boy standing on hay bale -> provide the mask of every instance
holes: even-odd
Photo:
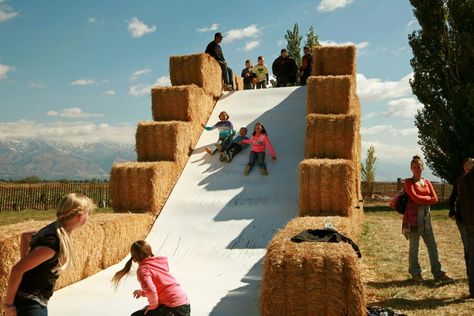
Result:
[[[220,44],[223,38],[222,33],[218,32],[214,36],[214,40],[209,43],[206,48],[205,52],[215,58],[221,67],[222,71],[222,76],[225,84],[227,88],[231,91],[233,91],[233,72],[231,68],[227,66]]]
[[[244,89],[245,90],[252,89],[254,88],[253,81],[255,77],[255,73],[253,71],[253,67],[251,61],[247,59],[245,62],[245,66],[247,66],[242,70],[241,75],[242,79],[243,77]]]
[[[232,123],[228,120],[229,116],[225,111],[221,111],[219,115],[219,121],[214,125],[210,127],[206,126],[207,125],[201,124],[201,125],[205,130],[210,131],[217,128],[219,131],[219,137],[217,143],[213,145],[206,147],[207,152],[212,155],[217,151],[221,152],[222,148],[226,148],[231,142],[232,138],[235,134]]]
[[[243,140],[248,140],[248,137],[246,136],[248,131],[246,127],[241,127],[239,131],[239,135],[235,137],[232,141],[227,147],[223,148],[223,151],[219,157],[220,161],[231,162],[235,155],[250,145],[241,143],[239,143]]]

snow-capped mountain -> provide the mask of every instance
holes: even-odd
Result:
[[[73,180],[90,179],[94,178],[99,179],[104,179],[109,178],[111,168],[113,162],[122,161],[132,161],[136,160],[136,154],[134,151],[134,146],[130,144],[99,143],[87,144],[56,143],[34,139],[10,139],[8,140],[0,140],[0,179],[19,179],[31,176],[36,176],[42,179],[68,179]]]

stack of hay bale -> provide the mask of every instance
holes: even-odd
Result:
[[[305,160],[300,163],[300,217],[294,219],[275,235],[268,247],[265,263],[260,298],[261,315],[365,315],[366,311],[364,291],[359,260],[356,253],[348,243],[292,242],[290,238],[305,230],[323,228],[329,221],[333,228],[352,239],[357,239],[360,233],[363,212],[361,203],[360,178],[360,105],[356,92],[355,46],[318,46],[313,49],[313,76],[308,78],[307,120]]]
[[[200,124],[206,122],[222,92],[221,67],[209,54],[195,54],[191,55],[170,57],[170,71],[171,87],[153,87],[152,92],[152,122],[139,122],[136,134],[136,140],[137,162],[131,162],[117,163],[113,165],[110,180],[110,191],[114,212],[150,212],[156,215],[160,212],[187,161],[192,150],[197,142],[202,131]]]

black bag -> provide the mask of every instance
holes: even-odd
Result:
[[[405,214],[405,212],[409,198],[408,194],[403,190],[399,192],[389,201],[389,203],[390,207],[394,209],[399,213],[403,215]]]
[[[396,203],[395,208],[397,212],[403,215],[405,214],[405,209],[406,211],[407,204],[409,197],[407,193],[405,192],[403,192],[399,197]]]

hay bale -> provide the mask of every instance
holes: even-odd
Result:
[[[346,75],[342,76],[310,76],[307,81],[308,88],[307,91],[307,113],[328,114],[347,114],[351,113],[351,104],[353,92],[353,87],[356,83],[351,76]]]
[[[110,194],[112,202],[112,206],[115,212],[129,212],[140,213],[149,212],[158,215],[164,205],[182,170],[182,166],[175,162],[162,161],[160,162],[131,162],[117,163],[112,166],[110,182]]]
[[[216,60],[208,54],[201,53],[192,55],[174,56],[170,56],[170,78],[173,86],[177,86],[194,84],[204,89],[209,94],[217,98],[222,94],[223,85],[221,68]]]
[[[325,158],[338,159],[357,159],[358,151],[357,143],[358,139],[357,136],[359,129],[359,118],[354,115],[346,115],[308,114],[307,119],[305,154],[306,159],[318,157],[320,159]]]
[[[235,90],[244,90],[243,78],[234,74],[234,79],[233,83],[234,81]]]
[[[202,133],[202,127],[193,126],[188,122],[173,121],[165,122],[139,122],[136,134],[136,144],[137,160],[142,162],[147,161],[177,161],[180,165],[184,165],[189,157],[193,147],[196,143],[198,138],[198,128]]]
[[[275,235],[269,244],[264,263],[264,268],[260,296],[260,310],[262,316],[279,315],[330,315],[366,315],[366,302],[360,264],[356,254],[350,245],[346,243],[329,243],[311,242],[293,243],[290,238],[306,229],[320,227],[320,220],[309,217],[301,217],[293,220]],[[350,226],[342,217],[339,221],[341,226],[346,228]]]
[[[172,87],[156,87],[152,88],[152,113],[154,121],[182,121],[195,122],[198,124],[206,122],[213,109],[216,102],[212,96],[208,94],[202,89],[193,84],[193,85],[178,86]]]
[[[356,49],[354,45],[350,45],[346,46],[315,46],[313,49],[313,62],[312,75],[317,76],[331,76],[348,75],[355,78],[356,74]]]
[[[1,256],[0,265],[0,314],[3,314],[3,305],[5,302],[6,291],[9,277],[12,266],[16,264],[20,259],[20,238],[22,233],[30,231],[37,231],[51,222],[47,221],[29,221],[22,223],[0,226],[0,252]]]
[[[354,162],[350,160],[338,159],[306,159],[301,162],[299,167],[300,173],[300,216],[321,216],[325,215],[336,216],[350,216],[356,201],[355,175]]]

